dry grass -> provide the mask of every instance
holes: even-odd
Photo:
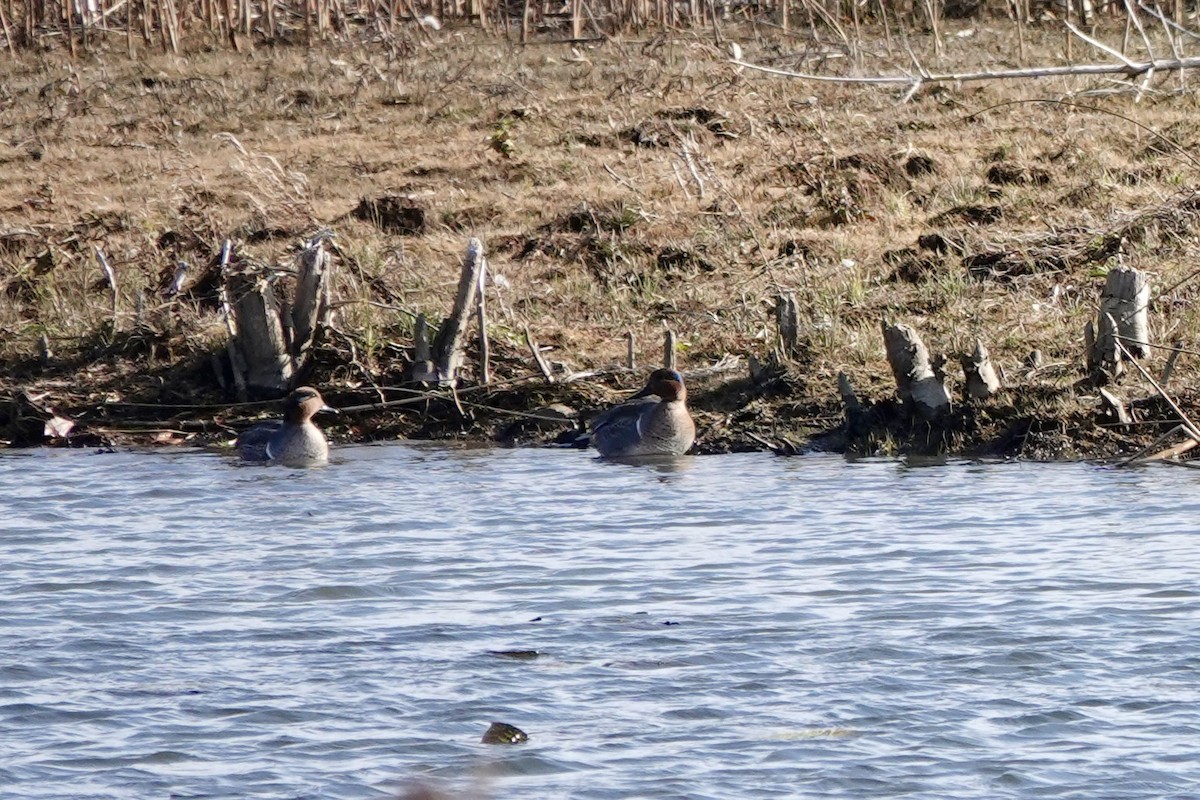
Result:
[[[556,359],[582,370],[624,361],[626,331],[634,332],[640,363],[658,362],[664,326],[679,333],[682,369],[700,368],[728,354],[765,356],[773,346],[772,305],[778,291],[795,291],[802,311],[802,362],[794,365],[783,399],[747,389],[708,400],[709,426],[793,434],[803,418],[837,413],[835,375],[845,370],[865,397],[882,398],[891,392],[878,329],[881,318],[913,323],[935,350],[956,354],[982,336],[1016,390],[1009,416],[1089,407],[1071,387],[1081,376],[1081,329],[1094,310],[1105,261],[1094,240],[1115,230],[1129,235],[1131,264],[1151,273],[1154,287],[1171,287],[1195,270],[1195,206],[1178,202],[1197,188],[1197,163],[1118,114],[1165,133],[1194,153],[1197,99],[1166,75],[1140,103],[1121,93],[1064,104],[1013,102],[1062,98],[1112,82],[1075,78],[931,90],[902,105],[891,92],[801,83],[735,71],[705,37],[613,41],[590,47],[515,47],[470,33],[443,31],[401,57],[384,45],[346,45],[152,57],[136,64],[110,54],[75,61],[49,54],[17,58],[0,95],[0,347],[11,385],[67,378],[38,371],[34,360],[42,334],[65,364],[100,375],[137,373],[141,379],[102,383],[106,395],[156,400],[219,395],[206,365],[222,334],[208,283],[169,300],[161,292],[181,258],[201,277],[228,235],[260,261],[284,261],[296,241],[324,226],[339,234],[339,328],[354,343],[356,362],[383,383],[401,374],[414,313],[446,314],[467,236],[481,237],[503,286],[493,287],[494,341],[516,370],[526,324]],[[921,56],[961,64],[990,64],[1016,47],[1008,27],[982,25],[967,39],[947,34],[940,57],[926,40],[911,42]],[[1155,298],[1154,332],[1164,340],[1196,339],[1195,281]],[[361,200],[405,196],[425,212],[422,232],[402,235],[353,214]],[[749,28],[726,29],[752,60],[786,62],[799,43]],[[1004,276],[970,275],[963,258],[991,253],[1008,258]],[[99,246],[114,265],[119,292],[117,321],[93,249]],[[324,380],[340,382],[347,398],[364,375],[331,357]],[[1055,58],[1061,35],[1026,30],[1026,47]],[[1060,367],[1025,376],[1024,358],[1034,348]],[[1184,357],[1174,385],[1193,383],[1196,359]],[[141,293],[143,343],[128,344]],[[146,361],[173,376],[148,389]],[[931,233],[950,247],[943,253],[917,241]],[[886,48],[868,36],[862,50]]]

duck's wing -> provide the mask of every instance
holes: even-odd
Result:
[[[267,448],[271,439],[283,426],[283,422],[277,420],[258,424],[239,435],[235,443],[235,447],[243,459],[253,461],[265,461],[269,459]]]
[[[591,421],[591,442],[602,455],[618,454],[639,442],[642,436],[644,421],[661,400],[656,396],[651,395],[632,399],[606,410]]]

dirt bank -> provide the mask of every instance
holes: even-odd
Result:
[[[1087,77],[930,89],[901,104],[899,92],[797,82],[733,69],[725,51],[701,36],[518,48],[466,31],[445,30],[404,53],[363,42],[127,60],[118,53],[26,55],[10,63],[0,115],[0,438],[15,445],[43,442],[53,413],[74,422],[70,442],[194,443],[223,439],[271,406],[236,404],[226,371],[218,253],[227,238],[250,260],[287,267],[299,242],[324,227],[336,231],[334,317],[304,381],[320,386],[332,403],[353,407],[405,400],[408,404],[359,410],[330,426],[335,440],[450,437],[530,443],[554,439],[572,425],[555,403],[586,415],[636,387],[661,357],[664,328],[679,335],[678,364],[688,377],[703,453],[757,448],[943,452],[1026,457],[1103,457],[1142,446],[1176,417],[1134,370],[1111,387],[1132,414],[1124,423],[1108,416],[1084,371],[1082,333],[1119,245],[1153,283],[1153,335],[1166,342],[1196,340],[1197,165],[1151,128],[1187,150],[1197,144],[1195,93],[1175,93],[1168,77],[1137,104],[1126,92],[1051,103],[1110,83]],[[416,314],[436,322],[448,313],[467,236],[481,237],[489,251],[493,384],[477,388],[472,354],[457,397],[406,382]],[[955,398],[963,396],[956,355],[985,340],[1007,388],[984,404],[961,402],[938,424],[912,423],[898,406],[879,331],[880,320],[909,323],[947,360],[947,381]],[[944,52],[936,56],[927,37],[912,42],[917,52],[947,64],[989,66],[1016,50],[1006,25],[974,22],[943,31]],[[753,61],[795,65],[803,42],[748,28],[726,31]],[[801,326],[794,351],[779,355],[774,307],[780,292],[796,296]],[[1167,386],[1189,414],[1196,410],[1194,358],[1182,355]],[[836,384],[844,372],[867,409],[847,430]],[[1061,35],[1033,30],[1027,58],[1060,59]],[[546,383],[528,351],[525,328],[544,348],[558,382]],[[1157,375],[1167,355],[1155,349],[1146,364]],[[638,370],[625,369],[630,334]]]

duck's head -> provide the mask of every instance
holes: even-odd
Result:
[[[682,376],[678,371],[662,368],[651,373],[644,388],[633,397],[643,397],[651,395],[656,395],[664,401],[686,400],[687,393]]]
[[[297,388],[288,397],[285,402],[285,419],[290,422],[300,423],[310,419],[317,413],[324,412],[338,414],[337,409],[328,406],[315,388],[305,386]]]

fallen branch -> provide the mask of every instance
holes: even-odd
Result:
[[[918,88],[927,84],[1051,77],[1120,74],[1131,77],[1165,71],[1200,69],[1200,57],[1190,57],[1119,63],[1110,63],[1048,66],[1006,70],[953,73],[931,73],[922,69],[919,74],[864,76],[831,76],[797,72],[761,65],[738,59],[730,59],[733,65],[771,74],[810,81],[843,84],[900,85]],[[910,89],[909,96],[915,93],[915,89]]]
[[[1200,440],[1200,429],[1149,373],[1140,365],[1118,337],[1115,342],[1125,359],[1134,365],[1144,378],[1156,391],[1177,415],[1186,429],[1190,437]]]
[[[1131,355],[1118,336],[1114,342],[1123,354],[1152,386],[1179,417],[1182,422],[1146,448],[1116,465],[1121,466],[1148,461],[1167,460],[1173,459],[1200,444],[1200,430],[1169,395]],[[1187,441],[1149,455],[1145,455],[1148,451],[1179,432],[1189,437]]]
[[[1192,438],[1185,425],[1180,424],[1156,439],[1151,444],[1125,459],[1119,462],[1115,466],[1122,467],[1137,463],[1175,458],[1200,444],[1200,440]],[[1156,448],[1169,439],[1174,437],[1178,432],[1190,437],[1185,441],[1168,448],[1151,453]]]

